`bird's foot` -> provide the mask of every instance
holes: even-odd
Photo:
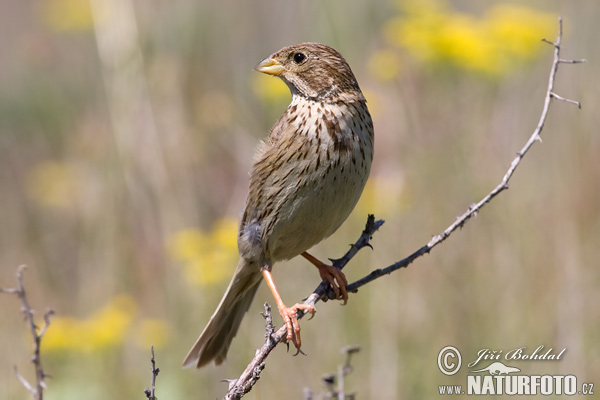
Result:
[[[315,306],[298,303],[291,307],[287,307],[284,305],[279,306],[279,311],[284,321],[287,328],[287,332],[286,339],[288,343],[291,341],[297,349],[296,355],[300,353],[301,344],[300,327],[297,316],[297,311],[302,310],[306,313],[310,313],[312,318],[316,311],[314,307]]]
[[[348,282],[343,272],[339,269],[331,265],[326,264],[317,259],[313,256],[306,252],[301,254],[309,261],[318,268],[322,280],[326,280],[331,285],[337,299],[342,299],[345,306],[348,300],[348,295],[346,289]]]
[[[323,280],[327,280],[332,287],[336,297],[336,299],[340,299],[343,301],[343,305],[347,304],[348,299],[348,295],[346,289],[348,283],[344,273],[339,269],[333,266],[325,264],[321,264],[323,265],[319,268],[318,266],[320,275]]]

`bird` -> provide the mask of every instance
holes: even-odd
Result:
[[[263,279],[269,287],[286,326],[286,338],[300,353],[301,341],[297,312],[316,313],[313,306],[301,304],[288,307],[284,304],[271,275],[274,263],[301,255],[318,268],[320,277],[330,283],[337,298],[347,302],[346,279],[341,270],[322,262],[306,251],[334,233],[347,218],[360,198],[370,172],[374,148],[374,128],[365,98],[349,65],[340,53],[327,45],[309,42],[285,47],[259,62],[255,67],[256,71],[280,78],[289,87],[292,97],[290,105],[272,128],[267,138],[258,145],[250,173],[249,191],[239,226],[238,237],[239,262],[226,291],[216,310],[183,362],[184,368],[195,365],[199,368],[213,361],[217,366],[225,360],[231,343]]]

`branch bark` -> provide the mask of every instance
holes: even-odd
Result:
[[[160,371],[160,369],[156,367],[156,363],[155,359],[154,348],[151,344],[151,386],[144,389],[144,393],[149,400],[157,400],[157,397],[155,396],[156,384],[156,378]]]
[[[558,17],[559,27],[556,43],[543,39],[543,41],[550,44],[554,47],[554,54],[549,76],[547,90],[545,95],[543,108],[537,126],[525,144],[518,152],[498,185],[478,202],[472,205],[440,234],[436,235],[426,244],[407,257],[383,269],[376,269],[366,276],[350,284],[346,288],[348,292],[357,292],[359,288],[383,276],[410,265],[413,261],[425,254],[429,253],[433,248],[444,241],[455,231],[460,228],[481,210],[488,203],[507,188],[510,180],[523,158],[536,141],[541,142],[541,134],[553,99],[564,101],[582,107],[579,102],[562,97],[554,92],[554,86],[559,64],[575,64],[585,62],[585,60],[568,60],[560,58],[562,38],[562,18]],[[286,335],[286,329],[285,324],[272,334],[273,328],[272,323],[267,325],[267,339],[264,345],[260,348],[239,378],[230,382],[230,387],[224,399],[239,399],[251,390],[258,380],[265,366],[266,359],[272,350],[283,341]],[[342,269],[359,250],[365,247],[372,247],[369,243],[372,236],[383,223],[382,219],[375,222],[374,216],[370,214],[365,229],[358,240],[342,258],[337,260],[331,260],[336,267]],[[327,281],[323,281],[303,303],[313,305],[320,300],[325,301],[336,297]],[[270,315],[270,306],[265,314]],[[299,311],[298,319],[304,315]]]
[[[44,324],[38,333],[38,326],[36,325],[33,317],[34,311],[30,306],[28,301],[23,283],[23,272],[27,266],[21,265],[17,270],[17,278],[18,288],[4,288],[0,287],[0,293],[16,294],[21,301],[22,305],[21,309],[24,313],[30,329],[31,336],[33,340],[33,354],[31,361],[34,365],[36,377],[35,386],[28,382],[19,372],[15,364],[14,369],[16,377],[33,396],[37,400],[43,400],[43,390],[46,389],[45,381],[46,375],[42,367],[40,353],[41,340],[50,325],[50,316],[54,314],[53,310],[49,308],[44,315]]]

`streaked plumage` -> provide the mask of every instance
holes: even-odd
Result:
[[[334,233],[346,219],[359,199],[369,174],[373,155],[373,126],[365,99],[349,66],[338,52],[327,46],[315,43],[304,43],[284,48],[258,64],[257,71],[280,77],[289,87],[293,96],[291,104],[274,126],[268,138],[259,145],[251,172],[249,192],[239,230],[238,241],[240,261],[223,299],[206,327],[184,362],[184,367],[196,364],[199,368],[212,360],[219,364],[224,361],[230,344],[262,280],[261,270],[269,271],[275,262],[295,257]],[[288,332],[288,338],[297,337],[297,348],[300,343],[299,332]]]

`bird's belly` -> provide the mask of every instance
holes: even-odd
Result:
[[[286,198],[285,205],[279,211],[279,217],[274,225],[268,246],[270,257],[272,261],[292,258],[300,254],[334,233],[350,214],[359,199],[369,174],[370,163],[357,163],[358,155],[351,152],[334,168],[314,173],[294,191],[293,197]]]

